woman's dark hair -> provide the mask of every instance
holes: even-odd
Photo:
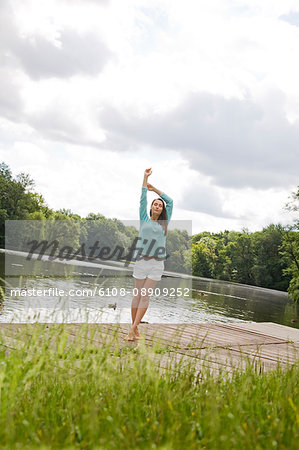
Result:
[[[167,233],[167,225],[168,227],[167,214],[166,209],[164,201],[160,198],[157,198],[152,201],[150,211],[150,218],[152,215],[152,207],[153,203],[157,200],[161,201],[163,206],[162,212],[160,214],[158,218],[158,221],[163,228],[164,230],[164,234],[166,237]]]

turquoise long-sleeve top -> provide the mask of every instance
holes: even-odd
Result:
[[[160,259],[166,259],[166,237],[164,233],[164,228],[159,223],[154,221],[148,216],[147,209],[147,187],[142,186],[142,191],[140,201],[140,206],[139,210],[140,220],[139,239],[136,247],[135,258],[137,257],[138,253],[147,256],[154,256]],[[165,202],[166,204],[167,221],[169,222],[172,216],[173,200],[163,192],[160,196]]]

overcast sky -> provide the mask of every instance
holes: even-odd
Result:
[[[6,161],[15,175],[22,171],[28,172],[36,182],[36,191],[42,193],[51,209],[67,208],[83,216],[93,212],[125,220],[138,219],[139,199],[144,168],[153,167],[151,183],[174,199],[173,220],[192,220],[193,232],[247,228],[251,231],[259,230],[271,223],[291,223],[291,215],[282,209],[299,182],[299,2],[295,0],[114,0],[0,0],[0,161]],[[149,201],[157,196],[149,193]]]

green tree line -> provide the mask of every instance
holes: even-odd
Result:
[[[168,230],[167,252],[169,256],[166,268],[173,271],[190,273],[192,267],[192,275],[254,285],[262,287],[288,291],[291,297],[295,302],[299,302],[299,220],[291,226],[285,227],[272,224],[260,231],[251,233],[246,230],[239,232],[227,230],[219,233],[202,232],[189,237],[186,231],[176,230]],[[138,234],[137,228],[127,227],[116,218],[110,219],[99,213],[91,213],[85,217],[74,214],[68,209],[53,210],[48,207],[43,196],[34,191],[34,182],[28,174],[21,173],[14,178],[8,165],[3,162],[0,165],[0,246],[5,247],[5,220],[60,220],[69,221],[68,231],[74,244],[79,245],[81,241],[92,244],[89,240],[97,238],[102,245],[119,245],[126,249],[130,247],[132,241]],[[286,206],[288,210],[298,211],[299,190],[293,194],[290,203]],[[74,225],[79,221],[81,226]]]
[[[286,253],[282,254],[282,248],[284,239],[285,231],[281,225],[274,225],[272,224],[258,232],[250,233],[245,230],[243,232],[227,231],[216,233],[203,232],[193,236],[192,255],[193,271],[195,275],[253,285],[281,290],[286,290],[290,281],[290,275],[284,272],[290,265],[290,257]]]

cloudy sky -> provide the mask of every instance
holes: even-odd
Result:
[[[290,223],[292,217],[282,208],[299,183],[299,2],[295,0],[25,0],[0,0],[0,159],[10,166],[14,175],[22,171],[28,172],[36,182],[36,190],[42,193],[51,209],[67,208],[83,216],[91,212],[100,212],[106,216],[129,220],[138,218],[138,205],[143,172],[146,167],[153,167],[152,183],[174,199],[173,219],[192,219],[193,232],[248,228],[253,232],[271,223]],[[156,196],[149,192],[149,200]]]

